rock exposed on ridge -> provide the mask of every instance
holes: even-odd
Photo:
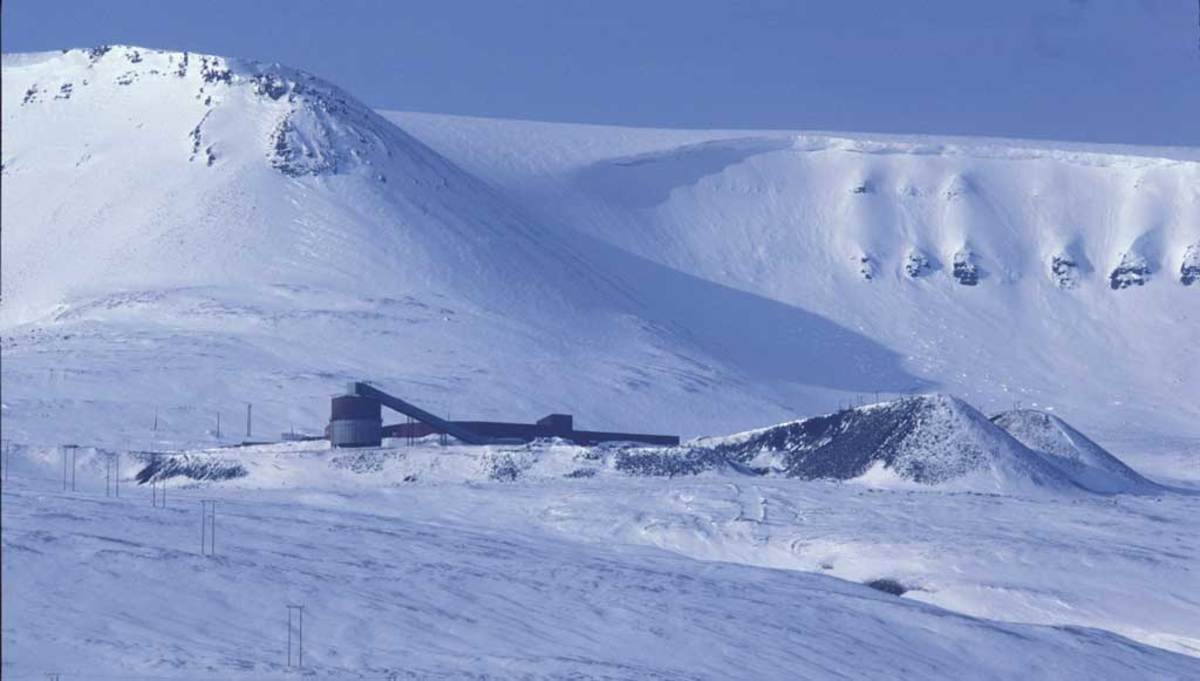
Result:
[[[1118,290],[1136,286],[1143,286],[1146,282],[1150,273],[1149,265],[1144,257],[1134,252],[1127,252],[1122,255],[1119,265],[1111,272],[1109,279],[1110,289]]]
[[[1180,268],[1180,280],[1183,285],[1190,286],[1194,283],[1200,280],[1200,243],[1194,243],[1189,245],[1185,251],[1183,259]]]
[[[975,261],[975,255],[968,249],[963,249],[954,254],[953,261],[953,277],[961,284],[967,286],[977,286],[980,276],[978,265]]]

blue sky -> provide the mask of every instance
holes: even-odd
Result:
[[[1151,144],[1200,144],[1200,35],[1197,0],[864,0],[709,2],[702,0],[506,1],[230,0],[106,0],[100,1],[4,0],[2,38],[5,53],[113,43],[126,43],[283,62],[332,80],[375,107],[514,118],[669,127],[785,128],[990,135]]]

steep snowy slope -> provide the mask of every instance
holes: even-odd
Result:
[[[529,420],[551,411],[573,411],[586,426],[696,433],[725,421],[748,426],[835,402],[848,392],[922,385],[889,349],[818,315],[680,272],[606,244],[543,227],[504,197],[332,86],[291,69],[194,54],[116,47],[4,57],[2,333],[5,433],[20,441],[214,440],[217,417],[255,403],[255,437],[324,424],[328,394],[356,377],[378,380],[440,412]],[[844,356],[830,364],[830,347]]]
[[[1087,489],[1100,492],[1155,492],[1160,488],[1142,476],[1057,416],[1043,412],[1025,409],[1005,412],[992,418],[993,422],[1025,446],[1041,454],[1049,462],[1059,468],[1078,484]]]
[[[1192,397],[1200,384],[1200,293],[1194,282],[1200,241],[1200,153],[1194,149],[1090,146],[1003,140],[784,132],[644,130],[392,113],[390,118],[457,162],[517,197],[534,214],[702,277],[823,315],[904,355],[909,370],[993,412],[1017,402],[1066,413],[1087,432],[1126,443],[1154,437],[1200,438],[1200,403]]]
[[[1068,492],[1077,489],[1074,481],[990,422],[973,407],[950,395],[930,395],[871,405],[722,438],[703,438],[693,445],[754,468],[806,479],[864,479],[876,485],[895,485],[986,492]]]

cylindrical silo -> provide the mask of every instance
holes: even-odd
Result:
[[[382,430],[381,403],[377,400],[356,395],[340,395],[333,398],[331,403],[330,434],[331,445],[335,447],[377,447],[382,445]]]

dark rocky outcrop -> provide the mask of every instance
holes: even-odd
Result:
[[[1196,243],[1188,246],[1185,252],[1180,268],[1180,282],[1186,286],[1190,286],[1200,280],[1200,243]]]
[[[1051,257],[1050,268],[1051,278],[1058,287],[1062,289],[1072,289],[1076,287],[1078,283],[1078,264],[1074,259],[1065,254],[1058,254]]]
[[[905,273],[911,278],[917,278],[926,275],[932,271],[932,265],[928,257],[923,253],[918,250],[913,250],[908,254],[904,265]]]
[[[1150,268],[1145,258],[1133,252],[1127,252],[1122,255],[1120,263],[1111,273],[1109,279],[1110,289],[1118,290],[1136,286],[1143,286],[1149,278]]]
[[[967,286],[976,286],[980,278],[980,272],[973,253],[970,250],[964,249],[959,251],[954,255],[952,273],[955,279],[961,284]]]

